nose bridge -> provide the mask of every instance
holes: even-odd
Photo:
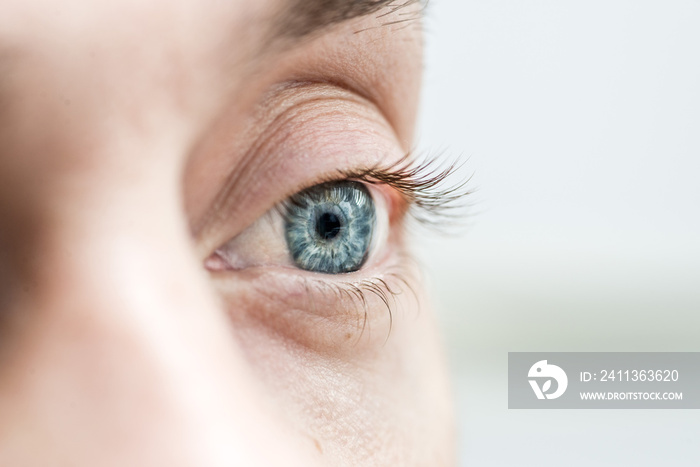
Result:
[[[2,345],[0,379],[0,439],[0,461],[4,442],[21,451],[23,436],[39,436],[48,451],[54,448],[75,465],[97,465],[88,459],[112,458],[105,465],[232,465],[273,455],[263,446],[276,427],[240,352],[227,331],[228,324],[208,288],[205,276],[191,252],[184,221],[177,216],[176,197],[163,186],[160,191],[132,181],[125,187],[88,184],[93,190],[76,190],[74,197],[55,194],[45,215],[26,216],[40,232],[24,237],[23,254],[12,259],[19,274],[5,312],[21,318],[6,332],[15,334]],[[23,237],[15,235],[3,248],[18,247]],[[285,434],[279,433],[279,441],[284,445]]]
[[[167,321],[174,323],[188,315],[174,310],[185,309],[188,302],[200,300],[207,295],[202,273],[192,255],[183,220],[179,219],[177,194],[167,189],[167,183],[144,176],[142,182],[137,178],[102,177],[100,173],[85,171],[64,176],[57,174],[32,195],[21,193],[27,201],[9,211],[0,211],[4,224],[8,226],[0,244],[7,262],[5,270],[11,269],[23,292],[23,300],[29,300],[36,309],[31,314],[40,317],[56,314],[84,312],[98,320],[138,324],[139,319],[161,319],[165,309],[171,309]]]

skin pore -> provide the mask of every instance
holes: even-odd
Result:
[[[403,228],[407,200],[387,184],[369,184],[383,224],[362,269],[342,275],[299,270],[284,254],[284,237],[266,223],[284,202],[303,189],[339,178],[339,173],[395,164],[411,149],[420,83],[422,42],[419,4],[379,8],[364,15],[321,16],[329,24],[314,28],[296,9],[304,2],[280,0],[69,1],[8,1],[0,7],[0,415],[0,465],[44,466],[419,465],[451,465],[453,448],[450,397],[433,318],[415,267],[407,255]],[[284,17],[295,18],[285,30]]]

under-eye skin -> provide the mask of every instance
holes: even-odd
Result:
[[[323,183],[307,189],[293,196],[286,205],[284,211],[284,221],[285,237],[290,254],[296,266],[305,270],[329,274],[349,273],[359,270],[366,261],[372,240],[376,219],[374,202],[367,188],[361,183],[353,181],[340,181]]]

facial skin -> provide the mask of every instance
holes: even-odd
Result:
[[[411,148],[421,72],[421,33],[417,21],[394,23],[418,12],[417,5],[336,22],[308,35],[282,33],[289,1],[190,0],[172,1],[4,0],[0,12],[0,465],[33,466],[431,465],[452,465],[452,426],[448,389],[433,320],[415,267],[406,257],[403,200],[391,187],[370,186],[386,224],[385,234],[360,271],[337,275],[303,271],[276,254],[285,242],[260,222],[298,191],[337,177],[338,170],[356,170],[400,160]],[[365,292],[365,304],[341,287],[380,280],[402,294],[388,295],[389,307],[375,294]],[[243,259],[235,269],[224,260],[227,254]]]

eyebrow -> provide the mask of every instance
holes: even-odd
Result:
[[[427,0],[293,0],[284,14],[279,17],[277,30],[275,36],[299,39],[313,34],[330,26],[357,18],[379,13],[378,18],[391,15],[414,4],[425,4]],[[404,18],[387,21],[386,25],[419,19],[422,13],[422,7],[418,12],[412,11],[406,13]]]

